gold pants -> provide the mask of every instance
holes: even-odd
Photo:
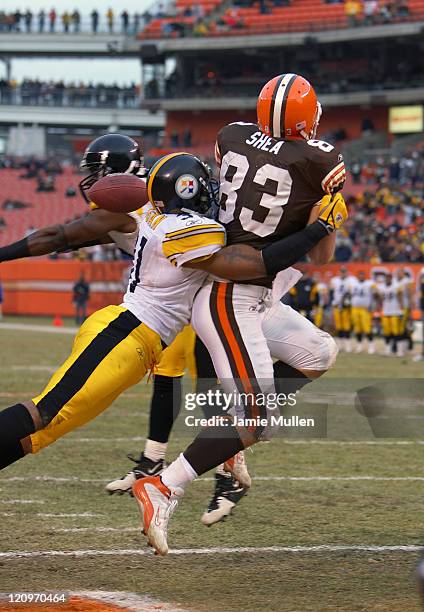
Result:
[[[70,355],[60,368],[56,371],[43,391],[32,400],[40,412],[45,427],[30,436],[33,454],[64,435],[88,422],[105,410],[122,392],[139,382],[149,370],[159,361],[162,351],[161,341],[159,335],[137,319],[133,314],[121,306],[109,306],[96,312],[85,321],[76,335]]]

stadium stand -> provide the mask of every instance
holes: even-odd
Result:
[[[3,227],[0,227],[0,245],[19,239],[32,229],[65,221],[85,213],[85,207],[79,194],[75,197],[66,197],[66,191],[70,188],[77,189],[80,178],[71,166],[65,166],[61,174],[54,174],[54,192],[37,191],[38,181],[36,177],[27,179],[21,178],[24,173],[24,169],[4,168],[0,170],[2,185],[2,198],[0,204],[0,217],[3,221]]]
[[[418,21],[424,17],[424,0],[400,0],[390,3],[385,0],[380,0],[371,11],[365,8],[367,2],[362,3],[351,0],[344,2],[323,2],[319,0],[293,0],[268,2],[263,0],[250,6],[240,6],[237,2],[229,6],[226,2],[219,3],[214,0],[201,0],[197,4],[204,8],[202,15],[196,17],[192,11],[188,17],[184,16],[183,7],[193,5],[192,0],[177,0],[177,15],[155,19],[139,33],[139,39],[196,35],[225,36],[280,33],[285,32],[314,32],[324,30],[379,24],[397,23],[405,21]],[[199,22],[204,23],[204,29],[194,29]],[[214,18],[205,19],[213,9]],[[350,11],[353,4],[357,8]]]

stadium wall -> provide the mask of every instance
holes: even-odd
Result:
[[[241,110],[235,109],[230,111],[169,111],[167,115],[166,132],[169,139],[174,132],[182,135],[187,128],[191,129],[193,145],[208,145],[213,146],[218,131],[226,124],[237,121],[256,122],[256,110]],[[319,133],[323,134],[344,129],[348,138],[353,139],[359,138],[362,133],[362,120],[367,119],[371,120],[376,130],[388,132],[388,106],[382,106],[364,107],[350,106],[339,108],[324,108],[323,116],[320,124]]]
[[[72,287],[83,272],[90,285],[91,293],[89,305],[89,313],[111,304],[120,304],[127,283],[129,264],[125,262],[37,261],[36,263],[27,261],[4,262],[1,267],[1,280],[4,291],[4,299],[3,310],[5,314],[26,315],[71,316],[75,313],[72,301]],[[424,267],[419,264],[373,264],[356,262],[345,264],[337,263],[319,267],[308,264],[299,264],[298,268],[312,272],[319,272],[323,281],[328,281],[330,277],[338,274],[341,265],[346,265],[350,273],[355,275],[363,270],[369,275],[402,267],[407,270],[416,282]]]

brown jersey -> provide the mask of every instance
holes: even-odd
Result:
[[[281,238],[303,229],[307,224],[312,208],[326,194],[338,191],[344,185],[345,171],[342,155],[330,144],[319,140],[306,140],[286,141],[270,137],[262,133],[256,124],[240,123],[227,124],[218,134],[216,146],[217,159],[220,164],[220,202],[219,221],[225,226],[227,233],[227,244],[244,243],[260,249]]]

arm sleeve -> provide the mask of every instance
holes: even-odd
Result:
[[[268,275],[272,276],[285,269],[293,265],[304,257],[312,247],[316,245],[322,238],[328,236],[328,232],[324,225],[318,220],[303,229],[266,247],[262,251],[262,256],[264,265]]]

